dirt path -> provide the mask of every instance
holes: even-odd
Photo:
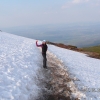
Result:
[[[76,89],[74,86],[72,90],[70,83],[72,83],[72,81],[69,77],[67,70],[64,69],[64,66],[61,60],[60,60],[55,56],[51,53],[49,51],[47,54],[47,62],[48,70],[50,71],[50,75],[51,79],[49,83],[48,82],[49,86],[53,87],[52,88],[52,92],[51,97],[53,96],[53,99],[47,99],[50,100],[79,100],[77,99],[76,99],[72,97],[72,92]]]
[[[64,69],[64,66],[62,61],[60,60],[53,54],[48,51],[47,56],[47,65],[48,69],[44,69],[42,66],[42,60],[41,63],[41,67],[39,71],[39,72],[38,76],[39,74],[38,80],[40,81],[39,86],[43,88],[41,92],[40,93],[40,98],[36,99],[39,100],[80,100],[74,97],[76,96],[73,97],[73,93],[75,93],[77,91],[75,86],[74,85],[73,81],[71,80],[74,80],[70,78],[68,73],[67,70]],[[41,76],[44,76],[42,79]]]

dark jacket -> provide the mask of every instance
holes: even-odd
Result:
[[[46,53],[47,49],[48,48],[46,44],[42,44],[42,53]]]
[[[46,54],[46,53],[48,46],[45,44],[38,45],[36,41],[36,46],[38,47],[42,47],[42,53],[45,54]]]

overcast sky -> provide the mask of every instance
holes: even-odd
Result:
[[[100,22],[100,0],[0,0],[0,27],[13,27],[17,26],[34,25],[51,24],[64,23],[87,22]]]

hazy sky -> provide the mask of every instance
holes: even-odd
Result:
[[[0,27],[8,27],[30,25],[36,25],[49,24],[66,23],[83,22],[100,22],[100,0],[0,0]]]

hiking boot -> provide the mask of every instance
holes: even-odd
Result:
[[[43,68],[47,69],[47,66],[43,66]]]

